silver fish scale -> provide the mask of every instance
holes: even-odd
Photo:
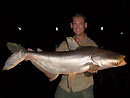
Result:
[[[59,53],[58,55],[50,54],[54,56],[47,55],[46,56],[43,52],[44,55],[34,54],[32,54],[36,60],[37,63],[39,63],[39,65],[48,71],[56,74],[57,73],[66,72],[79,71],[81,70],[82,72],[82,68],[83,70],[85,66],[83,65],[89,65],[86,63],[91,62],[92,62],[91,58],[90,56],[80,55],[81,54],[72,55],[68,52],[66,52],[66,55],[63,55]]]

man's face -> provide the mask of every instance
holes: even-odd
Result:
[[[84,17],[75,17],[74,16],[73,21],[70,25],[71,25],[71,27],[76,35],[80,35],[80,34],[84,33],[85,28],[87,28],[87,22],[86,24],[83,18]]]

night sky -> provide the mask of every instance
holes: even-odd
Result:
[[[123,53],[127,55],[126,60],[128,63],[126,66],[121,67],[112,69],[108,69],[100,71],[94,75],[94,79],[95,83],[94,88],[94,92],[95,98],[128,98],[130,89],[129,85],[130,81],[130,71],[129,73],[130,68],[128,65],[129,63],[129,57],[128,53],[129,47],[129,36],[130,32],[129,25],[130,21],[129,8],[130,4],[128,0],[107,0],[102,1],[100,0],[88,2],[84,0],[80,2],[72,1],[72,3],[66,1],[56,2],[47,2],[49,3],[35,1],[25,2],[21,0],[17,0],[17,2],[7,1],[1,3],[0,12],[0,70],[4,65],[4,64],[7,59],[12,53],[6,48],[6,42],[12,42],[17,43],[22,45],[26,48],[31,48],[35,50],[38,48],[40,48],[45,51],[55,51],[55,48],[68,36],[72,36],[74,35],[70,27],[71,18],[74,13],[79,12],[83,13],[87,17],[88,23],[88,27],[86,31],[87,35],[97,43],[100,48],[107,49],[118,52]],[[61,76],[59,76],[54,82],[49,82],[48,78],[40,71],[28,61],[29,62],[24,61],[14,68],[8,71],[0,71],[0,98],[21,98],[19,97],[26,98],[31,98],[35,96],[37,98],[54,98],[55,90],[60,80]],[[100,29],[103,28],[103,30]]]

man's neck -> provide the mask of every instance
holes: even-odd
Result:
[[[86,37],[86,35],[87,34],[83,33],[79,35],[77,35],[76,34],[75,39],[77,43],[78,43]]]

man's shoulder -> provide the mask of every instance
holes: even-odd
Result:
[[[88,45],[98,47],[98,46],[94,40],[93,40],[89,37],[87,37],[87,41],[86,39]]]
[[[93,42],[95,43],[95,41],[89,37],[87,37],[87,41],[90,42],[94,43]]]

